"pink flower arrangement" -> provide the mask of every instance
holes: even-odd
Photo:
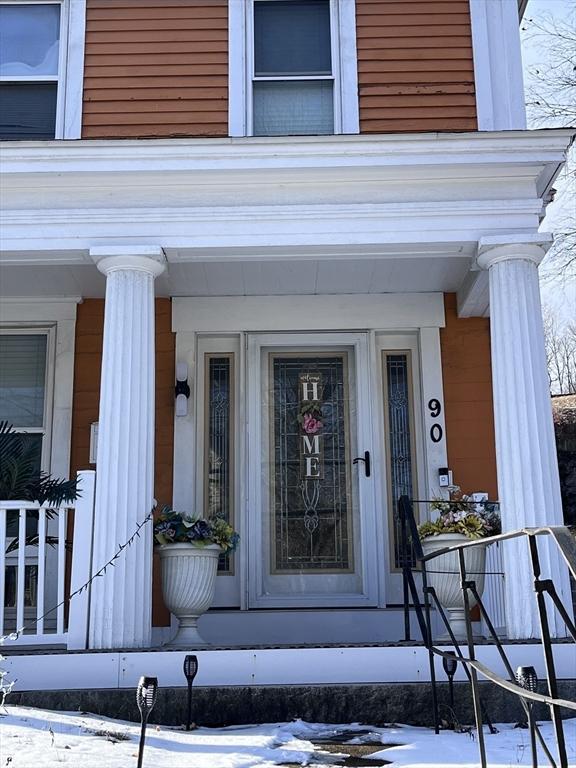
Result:
[[[323,427],[323,423],[310,414],[305,414],[303,417],[303,427],[304,431],[308,434],[315,434],[319,432]]]

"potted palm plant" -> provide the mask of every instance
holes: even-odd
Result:
[[[58,479],[40,470],[40,443],[29,439],[26,433],[16,432],[11,424],[5,421],[0,421],[0,501],[23,501],[36,502],[48,506],[47,517],[51,517],[54,510],[66,502],[74,501],[78,496],[77,479],[69,480]],[[8,542],[7,553],[18,548],[18,513],[10,511],[7,516],[6,537]],[[32,509],[26,516],[26,546],[38,544],[38,534],[37,529],[38,513]],[[47,537],[47,543],[54,543],[52,537]]]
[[[440,513],[435,520],[422,523],[418,529],[424,556],[469,540],[480,539],[500,533],[500,520],[495,502],[477,502],[465,495],[456,487],[451,494],[450,500],[435,500],[430,507]],[[451,551],[438,556],[427,562],[427,573],[429,586],[433,587],[440,603],[446,611],[451,629],[457,640],[466,638],[466,627],[464,601],[461,587],[458,551]],[[479,595],[483,593],[485,574],[486,550],[485,544],[467,548],[464,552],[464,558],[467,575],[474,581]],[[476,606],[476,599],[469,593],[469,608]]]
[[[169,645],[192,647],[207,644],[198,631],[198,618],[207,611],[213,601],[219,556],[234,551],[239,541],[239,536],[225,520],[215,517],[207,520],[164,506],[154,525],[154,539],[161,560],[163,597],[166,605],[179,621],[179,627],[176,635]]]

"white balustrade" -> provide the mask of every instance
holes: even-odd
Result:
[[[72,600],[69,615],[69,627],[65,626],[67,552],[66,545],[68,514],[71,509],[75,512],[75,550],[72,560],[72,592],[90,579],[94,491],[94,471],[79,472],[79,487],[81,495],[76,503],[67,503],[56,508],[52,505],[25,501],[0,501],[0,634],[6,645],[68,644],[68,631],[73,639],[73,647],[85,647],[88,615],[87,592]],[[48,553],[55,557],[55,571],[47,569]],[[29,539],[33,536],[33,541],[27,543],[27,522]],[[7,579],[15,568],[15,578]],[[6,589],[11,584],[10,594]]]

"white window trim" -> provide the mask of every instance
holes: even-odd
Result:
[[[46,384],[46,450],[43,445],[42,468],[58,478],[68,478],[70,471],[70,460],[72,417],[76,307],[77,301],[47,302],[28,300],[18,301],[3,299],[0,321],[0,330],[28,333],[49,331],[52,337],[52,343],[49,336],[47,355],[48,361]]]
[[[521,130],[526,129],[526,118],[519,25],[519,17],[517,0],[470,0],[470,5],[478,130],[482,131]]]
[[[334,79],[334,134],[359,134],[359,110],[356,35],[356,17],[355,0],[330,0],[333,75],[328,79]],[[254,0],[229,0],[229,136],[240,137],[252,135],[253,10]]]
[[[58,80],[55,132],[55,139],[79,139],[81,135],[84,62],[85,33],[86,23],[86,0],[0,0],[1,4],[16,5],[54,5],[58,3],[61,7],[58,76],[27,78],[7,77],[0,80],[6,82],[22,81],[27,80],[37,82]]]
[[[0,335],[37,335],[46,337],[46,355],[44,377],[44,398],[42,420],[42,426],[24,427],[18,424],[13,425],[16,432],[42,436],[41,457],[41,471],[50,472],[50,465],[52,430],[54,395],[55,340],[55,326],[22,325],[18,327],[0,326]]]

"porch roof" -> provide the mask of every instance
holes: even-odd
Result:
[[[2,146],[2,294],[16,296],[103,296],[104,281],[94,268],[89,249],[110,246],[161,246],[170,266],[156,288],[161,295],[264,295],[314,293],[374,293],[466,290],[475,294],[474,314],[486,312],[485,278],[477,276],[475,261],[479,239],[512,234],[532,237],[537,232],[550,186],[563,162],[571,131],[555,130],[437,134],[227,139],[48,142],[5,142]]]

